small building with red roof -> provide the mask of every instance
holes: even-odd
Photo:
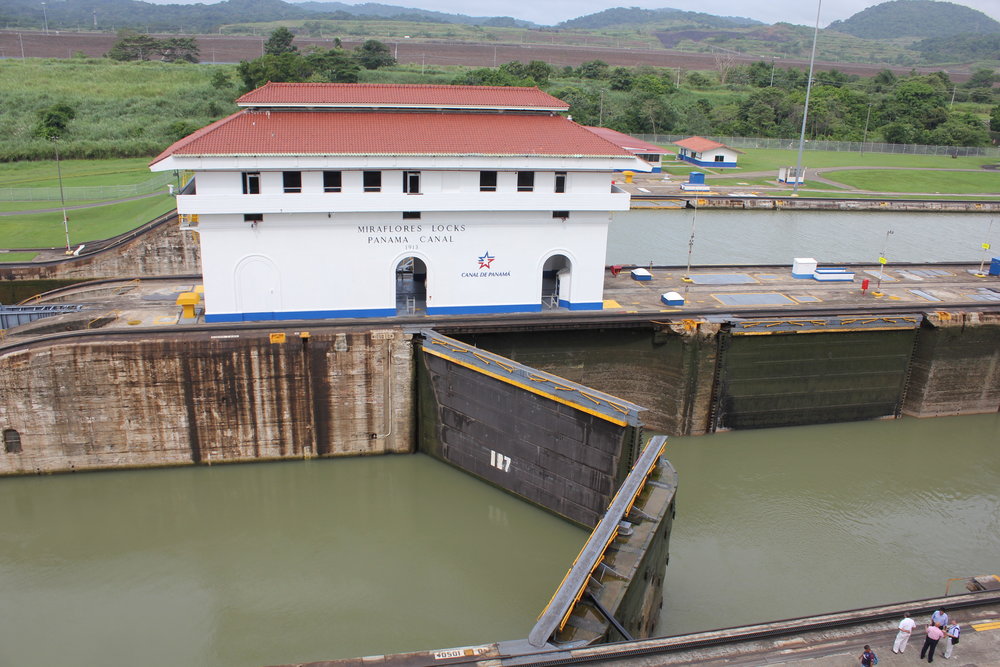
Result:
[[[194,173],[194,186],[177,197],[178,213],[198,232],[202,255],[206,322],[383,316],[424,312],[428,314],[530,312],[545,308],[602,309],[608,212],[629,209],[629,195],[612,184],[614,171],[651,169],[631,152],[564,117],[568,104],[535,88],[380,84],[270,83],[237,99],[241,110],[178,140],[150,163],[153,171],[186,170]]]
[[[585,126],[588,130],[617,145],[641,159],[650,164],[652,172],[659,174],[662,170],[661,159],[663,155],[672,155],[673,151],[665,149],[660,146],[608,128],[592,126]]]
[[[679,159],[701,167],[737,167],[738,155],[743,152],[715,141],[697,136],[673,142],[680,148],[677,155]]]

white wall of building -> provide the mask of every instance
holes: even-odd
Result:
[[[553,217],[551,212],[519,212],[499,216],[488,212],[423,212],[419,220],[403,220],[400,214],[267,214],[260,223],[244,222],[242,215],[200,216],[199,229],[202,245],[206,309],[209,321],[375,316],[396,314],[396,266],[407,257],[417,257],[426,264],[427,313],[524,312],[541,309],[543,263],[552,255],[564,255],[570,262],[571,280],[558,299],[571,309],[601,309],[603,289],[604,260],[608,213],[572,212],[566,221]]]

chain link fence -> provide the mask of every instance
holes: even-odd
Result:
[[[804,144],[804,150],[836,151],[840,152],[935,155],[962,157],[971,156],[1000,157],[1000,147],[974,147],[903,144],[814,140],[807,140]],[[717,137],[713,136],[708,138],[733,148],[798,150],[799,139],[735,137]],[[667,145],[675,141],[691,137],[688,135],[677,135],[647,134],[633,136],[655,144]]]
[[[141,183],[126,185],[71,187],[62,188],[66,202],[95,201],[107,201],[154,193],[160,189],[166,190],[166,185],[177,182],[172,172],[162,172]],[[59,202],[62,198],[59,187],[36,187],[32,188],[0,188],[0,202],[29,202],[48,201]]]

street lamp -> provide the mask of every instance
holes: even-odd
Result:
[[[876,292],[880,292],[880,287],[883,276],[884,267],[888,262],[886,257],[887,243],[890,235],[894,233],[893,229],[889,229],[886,234],[883,244],[882,250],[879,257],[880,269],[877,282]]]
[[[692,223],[688,246],[687,265],[686,271],[681,280],[686,283],[685,292],[687,288],[687,284],[692,282],[690,275],[693,247],[695,239],[696,222],[696,218],[698,207],[698,198],[693,199],[694,209],[692,216]]]
[[[821,5],[821,0],[818,0],[817,7],[817,14],[811,55],[809,68],[805,101],[804,105],[802,125],[801,129],[795,180],[793,187],[793,196],[797,196],[797,191],[803,176],[802,169],[802,163],[807,116],[813,76],[816,47],[818,38],[818,34]]]
[[[986,235],[986,241],[981,244],[981,247],[983,251],[981,265],[976,277],[985,277],[984,269],[988,252],[991,248],[991,244],[989,242],[991,227],[992,229],[993,219],[991,218]]]

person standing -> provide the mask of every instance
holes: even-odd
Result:
[[[916,625],[915,621],[911,618],[908,612],[904,612],[904,618],[899,622],[898,631],[893,647],[893,653],[900,654],[904,652],[912,632]]]
[[[860,657],[860,663],[861,667],[873,667],[877,662],[876,654],[872,651],[869,645],[865,645],[864,650]]]
[[[933,661],[935,650],[940,639],[944,636],[944,632],[936,624],[932,623],[927,628],[925,641],[921,651],[920,658],[922,659],[926,656],[929,663]]]
[[[952,619],[950,623],[945,630],[946,638],[944,653],[944,658],[949,659],[951,658],[954,644],[958,643],[961,631],[958,622]]]
[[[933,613],[931,619],[931,624],[937,624],[940,628],[944,628],[947,626],[949,618],[944,608],[940,608]]]

